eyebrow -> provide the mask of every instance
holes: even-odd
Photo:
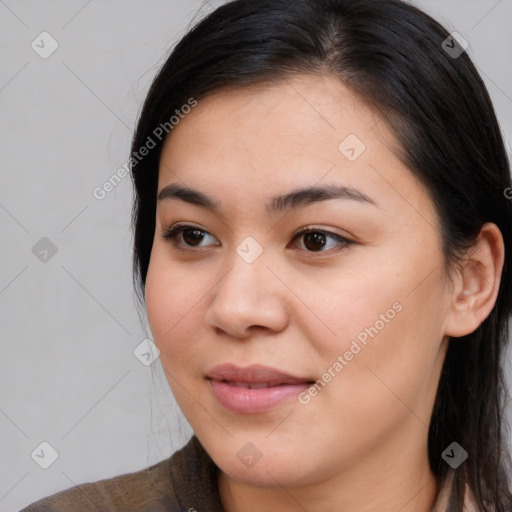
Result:
[[[275,214],[290,210],[294,210],[316,202],[333,199],[343,199],[356,201],[372,205],[378,207],[375,201],[365,194],[355,188],[339,185],[325,185],[321,186],[313,186],[296,189],[286,194],[282,195],[274,196],[266,206],[266,210],[268,214]],[[177,184],[168,184],[158,193],[157,200],[160,201],[176,199],[217,212],[221,209],[218,202],[202,192],[188,187]]]

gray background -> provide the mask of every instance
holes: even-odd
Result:
[[[183,445],[191,432],[173,400],[158,361],[151,370],[135,357],[132,350],[151,333],[144,322],[140,323],[132,294],[130,213],[132,186],[127,177],[101,201],[91,194],[125,163],[135,119],[152,77],[170,49],[185,32],[194,17],[201,17],[222,2],[191,0],[67,0],[58,1],[0,0],[0,219],[3,243],[0,270],[0,319],[1,347],[0,370],[0,511],[14,511],[39,498],[77,484],[138,470],[164,459]],[[415,2],[452,30],[459,32],[469,43],[469,51],[487,83],[507,141],[512,135],[512,0],[432,0]],[[49,32],[60,46],[51,56],[44,60],[30,46],[43,30]],[[49,442],[59,454],[49,469],[42,469],[30,456],[43,440]],[[31,250],[43,236],[51,240],[58,252],[43,263]]]

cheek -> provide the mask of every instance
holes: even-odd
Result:
[[[145,296],[148,319],[154,342],[160,351],[160,362],[173,395],[186,419],[194,426],[197,413],[197,403],[193,397],[199,394],[196,388],[199,382],[196,378],[199,370],[197,364],[201,357],[201,350],[199,340],[197,336],[201,313],[200,292],[183,278],[183,272],[176,269],[170,269],[168,263],[152,254],[146,281],[146,291]],[[179,280],[175,276],[181,276]]]
[[[200,299],[204,293],[197,285],[197,281],[193,281],[193,276],[187,278],[183,271],[172,267],[157,249],[152,253],[146,280],[145,293],[145,300],[149,324],[156,344],[160,350],[162,362],[166,362],[168,353],[173,351],[173,356],[179,357],[180,351],[180,341],[190,335],[190,331],[197,325],[197,315],[200,310]]]
[[[439,350],[441,339],[442,313],[439,281],[434,276],[432,281],[408,295],[410,289],[404,293],[401,285],[390,291],[389,281],[384,280],[382,292],[360,309],[347,303],[345,335],[339,337],[339,342],[330,354],[326,370],[336,375],[320,394],[324,393],[326,402],[336,411],[336,404],[343,403],[343,410],[339,410],[340,419],[350,411],[351,423],[359,426],[352,434],[357,437],[362,425],[373,425],[377,418],[390,429],[401,418],[416,416],[418,420],[428,425],[432,395],[436,385],[440,367]],[[336,364],[338,356],[342,356],[342,361]],[[331,377],[324,374],[327,380]]]
[[[198,272],[190,272],[171,263],[161,248],[157,247],[152,253],[146,281],[145,297],[148,319],[154,342],[160,351],[160,360],[164,369],[174,375],[187,373],[191,375],[201,357],[203,340],[198,334],[204,322],[206,294],[208,290],[212,285],[198,278]]]
[[[319,329],[310,330],[310,340],[317,340],[318,347],[331,356],[341,354],[350,349],[352,341],[359,340],[364,347],[364,342],[370,338],[369,331],[381,333],[387,330],[390,324],[398,322],[403,299],[400,289],[400,283],[392,280],[388,274],[379,270],[362,274],[345,275],[338,278],[334,285],[320,286],[316,283],[303,288],[301,295],[307,298],[306,303],[321,322]],[[304,311],[302,315],[306,314],[313,320],[309,323],[312,328],[315,319],[311,312]],[[298,277],[297,284],[302,278]]]
[[[178,294],[178,290],[174,284],[165,278],[157,259],[152,256],[148,270],[145,288],[145,300],[148,318],[154,340],[157,345],[161,344],[165,335],[172,327],[172,321],[176,316],[176,307],[179,304],[176,298]]]
[[[428,265],[418,263],[422,256],[417,249],[413,252],[383,259],[380,265],[367,266],[365,274],[358,273],[340,278],[336,287],[328,287],[310,298],[323,306],[318,308],[318,315],[335,332],[322,337],[310,330],[310,340],[316,340],[316,351],[321,353],[324,371],[336,375],[334,387],[346,395],[359,396],[367,403],[378,397],[377,388],[386,388],[377,378],[381,375],[390,385],[404,391],[404,396],[411,396],[407,390],[408,385],[416,390],[432,378],[432,370],[436,363],[445,315],[443,289],[443,278],[437,254],[432,253]],[[338,356],[344,358],[340,363]],[[330,376],[324,374],[327,381]],[[386,394],[391,392],[381,389]]]

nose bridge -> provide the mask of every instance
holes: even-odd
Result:
[[[270,273],[266,266],[269,261],[269,253],[253,236],[247,236],[238,244],[230,254],[226,255],[226,262],[230,269],[229,273],[223,281],[225,286],[234,287],[236,292],[245,295],[249,292],[258,292],[258,283],[263,283],[266,279],[266,274]]]
[[[262,246],[258,251],[252,242],[243,242],[236,247],[235,252],[228,258],[229,272],[219,284],[218,295],[223,294],[228,300],[232,299],[236,299],[236,303],[229,306],[232,308],[242,308],[245,304],[247,307],[256,305],[263,296],[271,291],[268,285],[268,278],[273,274],[265,267],[269,260],[263,253]]]
[[[211,325],[237,336],[243,336],[249,327],[254,326],[266,327],[272,330],[280,330],[287,324],[287,317],[285,303],[284,290],[275,276],[267,267],[268,261],[267,254],[263,252],[263,247],[251,237],[247,237],[236,247],[236,251],[230,257],[226,258],[228,270],[215,288],[213,297],[209,306],[207,321]]]

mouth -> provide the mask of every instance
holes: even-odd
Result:
[[[257,389],[272,388],[280,386],[291,385],[286,383],[278,382],[265,382],[253,383],[245,382],[231,381],[224,380],[220,381],[232,386],[240,388],[253,389]]]
[[[244,387],[252,386],[256,387],[275,387],[281,385],[286,385],[301,384],[316,381],[313,379],[294,376],[286,372],[262,365],[253,365],[246,367],[241,367],[231,364],[225,364],[214,367],[207,375],[207,378],[218,381],[223,381]]]
[[[209,372],[207,376],[214,396],[223,407],[231,412],[242,414],[253,414],[265,412],[281,405],[293,398],[313,384],[315,379],[296,377],[285,372],[261,365],[254,365],[243,368],[229,364],[218,366]]]

